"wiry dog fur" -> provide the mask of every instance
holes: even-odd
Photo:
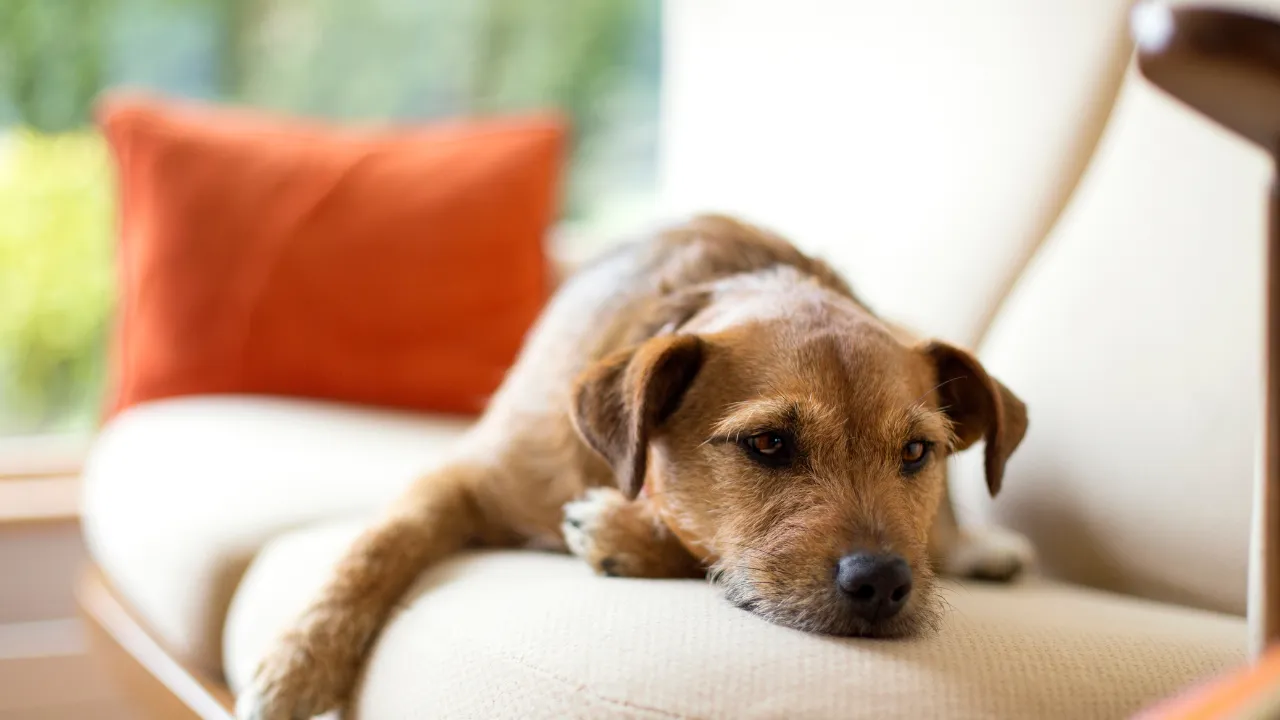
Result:
[[[635,577],[711,577],[734,603],[777,623],[822,633],[897,636],[933,625],[939,614],[932,581],[935,570],[1000,579],[1014,576],[1029,559],[1029,548],[1016,536],[961,532],[947,498],[945,456],[985,439],[987,483],[993,495],[1000,487],[1005,462],[1026,432],[1025,407],[968,353],[940,342],[921,342],[875,316],[831,269],[768,232],[722,217],[702,217],[650,240],[615,251],[571,279],[553,299],[485,415],[461,442],[451,462],[417,482],[348,552],[325,587],[262,663],[238,707],[240,718],[303,718],[346,705],[365,654],[394,604],[424,567],[468,544],[565,546],[602,574]],[[904,610],[883,621],[870,622],[851,612],[834,581],[837,560],[859,549],[904,557],[914,578]],[[765,433],[787,442],[787,463],[763,462],[746,443]],[[923,462],[903,460],[921,447],[929,450]]]

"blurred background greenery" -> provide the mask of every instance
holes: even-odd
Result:
[[[113,202],[110,163],[92,123],[93,100],[103,89],[120,86],[141,87],[180,97],[243,104],[275,111],[354,122],[419,119],[557,107],[572,117],[576,135],[562,221],[603,234],[630,223],[654,189],[659,63],[660,0],[0,0],[0,434],[86,431],[96,423],[103,390],[111,310]]]

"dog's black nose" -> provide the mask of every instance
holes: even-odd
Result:
[[[903,558],[895,554],[875,554],[860,552],[842,557],[837,565],[836,582],[841,591],[849,598],[856,613],[865,620],[872,622],[887,619],[897,614],[906,603],[912,587],[912,574],[909,566]]]

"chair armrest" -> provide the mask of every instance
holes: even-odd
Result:
[[[1171,7],[1160,1],[1137,5],[1131,17],[1140,70],[1151,82],[1203,115],[1258,145],[1277,162],[1280,145],[1280,21],[1244,11],[1204,6]],[[1270,207],[1266,302],[1266,363],[1264,433],[1264,466],[1254,496],[1259,505],[1255,510],[1254,555],[1262,561],[1251,568],[1251,582],[1257,591],[1249,610],[1255,653],[1280,641],[1280,194],[1273,178]]]

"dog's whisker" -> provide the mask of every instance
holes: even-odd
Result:
[[[761,560],[768,562],[767,558],[781,562],[785,562],[785,558],[781,556],[771,552],[749,548],[740,548],[736,551],[743,554],[743,560],[749,563],[753,557],[756,560]]]
[[[757,546],[741,543],[737,543],[730,541],[723,541],[719,544],[725,545],[733,549],[750,552],[756,552],[766,554],[780,560],[784,559],[782,556],[771,550]]]
[[[735,564],[738,569],[767,574],[769,572],[769,568],[757,564],[756,561],[764,559],[762,558],[745,558],[741,561]]]
[[[958,375],[939,382],[928,390],[918,398],[916,399],[916,403],[922,402],[926,397],[935,391],[952,382],[954,382],[964,378],[966,376]]]

